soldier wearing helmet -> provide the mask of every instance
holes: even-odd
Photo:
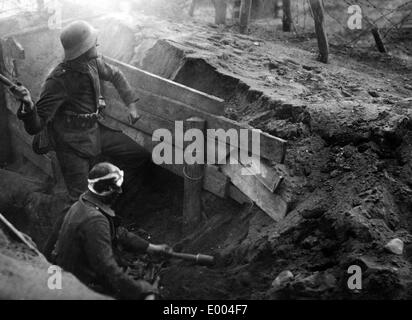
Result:
[[[112,203],[122,191],[124,173],[117,167],[109,163],[100,163],[91,170],[88,177],[88,191],[82,195],[66,214],[54,252],[55,262],[65,270],[72,273],[84,283],[96,291],[113,296],[120,299],[142,299],[156,292],[156,288],[144,281],[135,281],[125,274],[114,258],[113,248],[117,243],[122,244],[124,248],[137,252],[160,253],[172,250],[168,245],[153,245],[134,234],[119,226],[115,213],[111,207]]]

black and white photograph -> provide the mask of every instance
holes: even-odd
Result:
[[[276,301],[331,301],[412,300],[412,0],[0,0],[0,300],[12,301],[143,300],[139,303],[157,319],[259,318],[256,301],[274,312]]]

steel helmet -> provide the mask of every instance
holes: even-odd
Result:
[[[117,192],[117,193],[121,192],[121,187],[123,183],[124,179],[124,172],[117,167],[110,163],[104,162],[105,163],[100,163],[94,166],[90,172],[88,178],[88,189],[93,193],[100,196],[107,196]],[[96,187],[99,183],[99,188]],[[101,190],[95,190],[97,189],[103,189]]]
[[[60,39],[65,52],[65,60],[68,61],[73,60],[79,57],[95,46],[97,43],[97,35],[98,33],[96,29],[88,23],[84,21],[75,21],[66,26],[61,33]]]

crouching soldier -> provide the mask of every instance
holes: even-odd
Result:
[[[88,189],[71,208],[66,215],[64,220],[54,252],[55,262],[65,270],[72,273],[88,286],[96,291],[122,299],[143,299],[147,296],[156,293],[157,289],[144,280],[136,281],[129,277],[116,262],[113,249],[117,244],[121,244],[124,248],[135,252],[161,254],[172,250],[168,245],[153,245],[118,225],[115,213],[111,208],[112,203],[122,191],[123,173],[120,169],[109,163],[102,163],[95,166],[89,173]]]

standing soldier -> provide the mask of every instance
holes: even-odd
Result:
[[[38,102],[34,103],[28,90],[22,86],[17,86],[11,90],[18,98],[23,94],[22,105],[17,116],[23,121],[27,132],[33,136],[45,131],[55,150],[70,197],[70,204],[76,201],[87,188],[87,176],[91,167],[99,156],[104,156],[120,167],[126,172],[125,189],[129,186],[140,182],[144,166],[150,161],[150,154],[123,133],[110,127],[104,120],[104,99],[101,94],[100,81],[109,81],[114,85],[122,99],[129,109],[129,119],[131,123],[136,122],[139,117],[136,103],[139,99],[125,77],[119,69],[106,63],[103,57],[97,55],[97,30],[85,21],[78,21],[72,23],[63,29],[60,37],[65,53],[64,61],[57,66],[47,78]],[[55,227],[54,240],[61,223],[61,217]],[[50,250],[53,244],[49,242],[46,251]]]

